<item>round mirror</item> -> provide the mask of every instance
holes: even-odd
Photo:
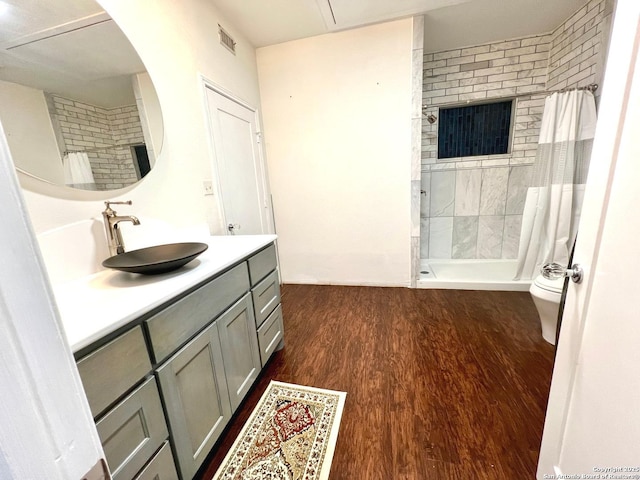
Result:
[[[0,118],[16,168],[29,175],[54,184],[87,190],[106,191],[128,187],[143,178],[153,167],[163,139],[162,116],[155,90],[142,62],[133,47],[112,19],[92,0],[1,0],[0,6]]]

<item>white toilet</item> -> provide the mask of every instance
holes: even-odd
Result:
[[[555,345],[557,321],[561,296],[564,280],[563,278],[552,280],[545,279],[541,274],[533,282],[529,290],[532,296],[540,318],[542,329],[542,336],[548,342]]]

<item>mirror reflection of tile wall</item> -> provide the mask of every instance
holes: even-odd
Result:
[[[63,151],[87,151],[96,184],[98,190],[109,190],[126,187],[138,181],[138,175],[135,167],[131,146],[135,144],[144,144],[144,137],[137,106],[131,105],[108,109],[55,95],[48,95],[48,103],[53,124]]]

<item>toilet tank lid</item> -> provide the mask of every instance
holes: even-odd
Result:
[[[534,279],[534,283],[541,288],[553,292],[558,293],[562,292],[564,282],[564,278],[552,280],[547,279],[540,275]]]

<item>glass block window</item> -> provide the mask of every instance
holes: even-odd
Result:
[[[494,103],[479,104],[448,108],[440,108],[438,123],[438,159],[484,155],[508,154],[511,125],[513,99]]]

